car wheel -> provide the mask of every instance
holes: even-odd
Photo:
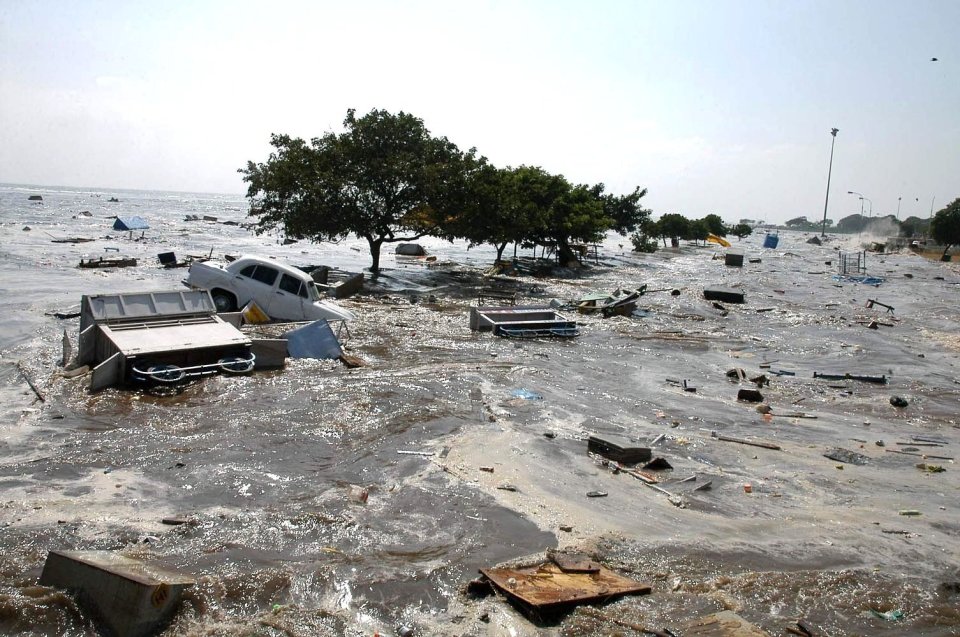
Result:
[[[212,291],[212,299],[218,312],[231,312],[236,311],[237,308],[235,299],[231,293],[220,290]]]

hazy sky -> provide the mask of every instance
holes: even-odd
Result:
[[[0,182],[237,193],[245,191],[237,167],[267,158],[272,131],[308,138],[340,129],[347,109],[405,111],[421,117],[434,135],[444,135],[463,149],[474,147],[498,166],[539,165],[576,183],[603,183],[620,194],[640,185],[651,190],[644,203],[656,213],[677,212],[693,217],[716,212],[726,220],[822,218],[832,127],[838,127],[829,215],[836,220],[860,210],[859,191],[871,200],[874,215],[894,213],[902,196],[901,218],[939,208],[960,195],[960,0],[908,1],[579,1],[267,1],[112,2],[0,0]]]

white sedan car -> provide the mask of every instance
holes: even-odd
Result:
[[[274,260],[250,255],[245,255],[228,264],[201,262],[192,264],[184,283],[192,288],[209,290],[218,312],[231,312],[242,308],[252,301],[271,318],[279,320],[299,321],[324,319],[331,320],[351,320],[355,318],[352,312],[321,298],[320,292],[312,278],[303,271]]]

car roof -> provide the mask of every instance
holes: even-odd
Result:
[[[295,267],[271,258],[254,255],[243,255],[228,265],[233,266],[234,270],[239,270],[248,265],[259,264],[267,265],[289,275],[305,281],[312,281],[312,278],[305,272]]]

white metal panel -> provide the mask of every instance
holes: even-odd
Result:
[[[90,387],[91,391],[96,391],[113,385],[119,383],[123,380],[125,372],[125,358],[122,354],[118,352],[94,368],[91,375],[91,382]]]
[[[164,322],[160,324],[146,322],[138,325],[136,329],[125,329],[121,326],[100,326],[109,340],[113,342],[122,353],[128,357],[198,348],[209,348],[250,344],[250,339],[237,329],[212,316],[210,321],[195,323]]]

